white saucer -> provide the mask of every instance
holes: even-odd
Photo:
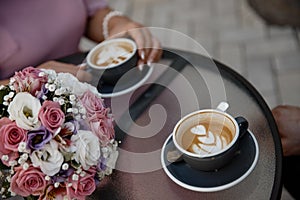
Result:
[[[257,141],[255,137],[252,132],[248,130],[248,134],[244,135],[240,142],[240,148],[237,154],[231,162],[222,168],[216,171],[207,172],[193,169],[183,161],[181,162],[171,163],[167,160],[166,156],[169,149],[174,149],[175,147],[172,140],[172,134],[168,137],[163,146],[161,156],[161,162],[164,170],[168,177],[177,184],[185,188],[193,191],[202,192],[213,192],[222,190],[227,189],[239,183],[243,180],[252,172],[256,165],[258,160],[259,154],[259,149]]]
[[[97,87],[100,94],[103,98],[107,98],[114,97],[126,94],[135,90],[145,83],[145,81],[149,78],[153,71],[153,67],[147,66],[149,65],[144,65],[143,71],[139,71],[137,67],[134,68],[128,72],[123,76],[121,78],[116,85],[111,85],[103,83],[98,85]]]

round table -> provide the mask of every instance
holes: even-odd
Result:
[[[120,143],[120,153],[116,168],[111,176],[106,177],[94,193],[89,199],[165,199],[248,199],[280,199],[282,188],[281,176],[282,172],[282,150],[277,128],[270,109],[262,97],[248,81],[229,67],[211,58],[202,55],[175,49],[164,49],[163,56],[160,62],[153,64],[153,71],[148,79],[138,88],[126,94],[110,98],[105,98],[105,103],[109,106],[116,120],[116,136]],[[255,137],[259,147],[259,155],[258,160],[253,170],[245,179],[231,187],[218,191],[209,192],[193,191],[180,186],[170,179],[162,168],[160,156],[162,148],[177,121],[183,116],[193,111],[204,108],[214,108],[222,101],[227,101],[231,107],[226,111],[234,116],[243,116],[249,121],[249,128]],[[82,62],[87,54],[80,53],[59,60],[78,64]]]

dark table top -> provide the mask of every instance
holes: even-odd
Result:
[[[111,107],[117,123],[116,130],[117,139],[121,140],[119,151],[120,154],[114,174],[104,179],[93,195],[89,199],[202,199],[280,199],[282,187],[281,179],[282,167],[282,150],[277,128],[270,110],[262,97],[252,85],[234,70],[215,60],[195,53],[165,48],[162,60],[154,64],[152,73],[143,85],[126,94],[110,98],[105,98],[106,104]],[[257,141],[259,150],[258,159],[252,171],[239,182],[220,190],[207,192],[190,190],[182,187],[169,178],[162,167],[161,160],[162,148],[177,121],[183,116],[193,111],[204,108],[214,108],[222,101],[227,101],[231,107],[226,111],[234,116],[243,116],[248,120],[250,133],[251,131]],[[79,64],[84,60],[86,54],[80,53],[61,59],[61,61]],[[219,176],[214,174],[214,178],[218,183]],[[203,179],[209,179],[211,176],[204,176]]]

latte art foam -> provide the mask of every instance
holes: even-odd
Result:
[[[220,151],[226,147],[231,141],[233,137],[230,131],[226,126],[222,127],[222,129],[218,129],[210,128],[211,130],[208,129],[208,124],[200,124],[202,125],[197,125],[191,128],[184,133],[183,138],[183,144],[186,145],[188,151],[196,154],[203,155],[211,154],[216,153]]]
[[[124,44],[120,42],[121,43],[115,44],[111,44],[103,47],[98,53],[95,57],[94,63],[98,66],[103,67],[108,67],[112,66],[117,65],[128,59],[132,54],[133,51],[132,48],[130,48],[129,44]]]

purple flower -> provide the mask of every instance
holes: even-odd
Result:
[[[40,149],[47,143],[52,139],[52,135],[44,126],[40,126],[40,128],[36,130],[32,130],[28,132],[28,140],[27,147],[31,149],[38,150]]]
[[[105,171],[107,167],[106,164],[106,159],[104,157],[100,157],[100,162],[98,163],[98,167],[99,171]]]
[[[52,178],[53,185],[56,182],[65,182],[68,178],[69,176],[73,174],[75,170],[73,170],[75,169],[70,167],[69,169],[65,170],[60,170],[58,174],[53,177]]]
[[[43,99],[43,96],[47,95],[49,92],[49,90],[45,87],[45,83],[44,85],[42,85],[41,89],[37,94],[37,98],[42,102],[46,99]]]

